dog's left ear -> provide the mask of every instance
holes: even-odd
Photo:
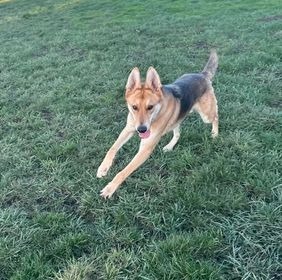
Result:
[[[153,92],[161,94],[162,93],[161,89],[162,87],[161,83],[160,78],[157,72],[153,67],[149,67],[146,77],[145,86],[153,90]]]

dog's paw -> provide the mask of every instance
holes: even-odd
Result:
[[[218,135],[218,132],[216,132],[212,131],[211,136],[214,140]]]
[[[100,195],[101,196],[106,199],[108,198],[112,198],[111,197],[117,188],[119,186],[114,185],[116,184],[110,183],[105,187],[105,188],[101,190]]]
[[[165,145],[167,146],[163,147],[163,151],[166,152],[168,152],[173,150],[173,146],[169,145]]]
[[[110,167],[111,166],[107,166],[103,164],[101,164],[98,169],[97,172],[96,176],[99,178],[101,178],[107,175],[108,171]]]

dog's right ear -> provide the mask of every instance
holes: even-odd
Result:
[[[152,67],[152,66],[148,68],[145,84],[145,86],[153,90],[153,92],[157,93],[157,94],[161,95],[161,87],[162,87],[161,83],[160,78],[156,70]]]
[[[133,91],[134,89],[142,87],[141,86],[141,81],[140,72],[138,68],[136,66],[131,72],[128,78],[126,86],[126,94]]]

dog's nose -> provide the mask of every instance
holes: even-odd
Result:
[[[141,125],[137,127],[137,131],[140,133],[143,133],[147,131],[147,127],[145,125]]]

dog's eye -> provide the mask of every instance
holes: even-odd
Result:
[[[132,105],[133,110],[137,111],[136,110],[138,109],[136,105]]]
[[[152,110],[153,109],[153,105],[149,105],[147,108],[147,110]]]

